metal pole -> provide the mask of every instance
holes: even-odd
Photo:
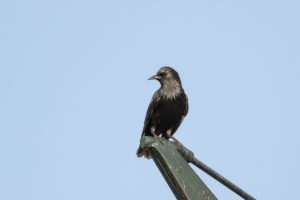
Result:
[[[179,147],[178,150],[180,152],[187,162],[189,162],[193,164],[214,178],[221,183],[234,192],[246,200],[255,200],[255,198],[250,195],[237,186],[227,179],[200,161],[196,158],[195,157],[192,151],[189,150],[184,147]]]
[[[181,154],[177,150],[177,145],[173,142],[167,140],[161,141],[153,137],[147,136],[141,137],[141,142],[140,144],[143,149],[147,149],[150,153],[155,163],[171,189],[175,196],[179,200],[218,200],[210,190],[186,161]]]

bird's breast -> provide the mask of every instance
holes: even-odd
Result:
[[[173,127],[178,124],[181,120],[184,114],[185,107],[186,102],[183,98],[179,97],[175,98],[169,99],[161,99],[159,105],[154,113],[154,118],[156,126],[160,131],[164,131]]]

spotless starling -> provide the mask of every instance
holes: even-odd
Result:
[[[142,134],[142,136],[152,136],[159,139],[159,140],[172,138],[177,145],[182,146],[182,145],[173,135],[176,131],[187,114],[188,112],[188,99],[182,87],[180,78],[177,72],[173,68],[169,67],[161,67],[157,73],[157,74],[149,78],[149,80],[157,80],[160,82],[161,86],[154,94],[148,108],[145,119]],[[137,156],[140,157],[144,155],[147,158],[151,158],[149,152],[139,147],[137,151]]]

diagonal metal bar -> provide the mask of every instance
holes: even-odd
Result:
[[[177,199],[183,200],[187,199],[188,200],[196,199],[203,200],[215,200],[217,199],[214,195],[203,182],[194,171],[188,164],[190,162],[211,176],[231,190],[246,200],[256,200],[253,197],[234,184],[218,173],[200,161],[194,156],[193,152],[184,147],[179,147],[173,142],[167,140],[161,141],[155,138],[145,136],[141,138],[140,146],[145,149],[149,150],[154,161],[164,177],[169,186],[173,192]]]
[[[141,147],[149,150],[152,157],[155,163],[159,169],[177,199],[182,200],[217,200],[217,199],[195,172],[176,149],[177,145],[167,140],[161,141],[158,140],[153,137],[141,137]]]
[[[177,148],[178,150],[185,159],[186,161],[191,163],[193,164],[211,176],[218,181],[231,190],[246,200],[255,200],[255,198],[250,195],[237,186],[227,179],[221,175],[217,172],[212,169],[196,158],[194,156],[193,152],[184,147],[179,147],[181,148]]]

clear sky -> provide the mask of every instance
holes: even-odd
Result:
[[[177,138],[201,160],[258,199],[291,200],[299,198],[300,160],[300,36],[300,1],[176,1],[172,0],[160,1],[56,1],[1,1],[0,6],[0,158],[0,200],[43,200],[156,199],[175,199],[152,160],[138,159],[135,154],[138,146],[146,110],[153,93],[159,88],[159,82],[146,80],[162,66],[167,65],[174,67],[179,73],[190,103],[189,113],[176,133]],[[196,168],[199,175],[220,200],[234,200],[240,198]]]

